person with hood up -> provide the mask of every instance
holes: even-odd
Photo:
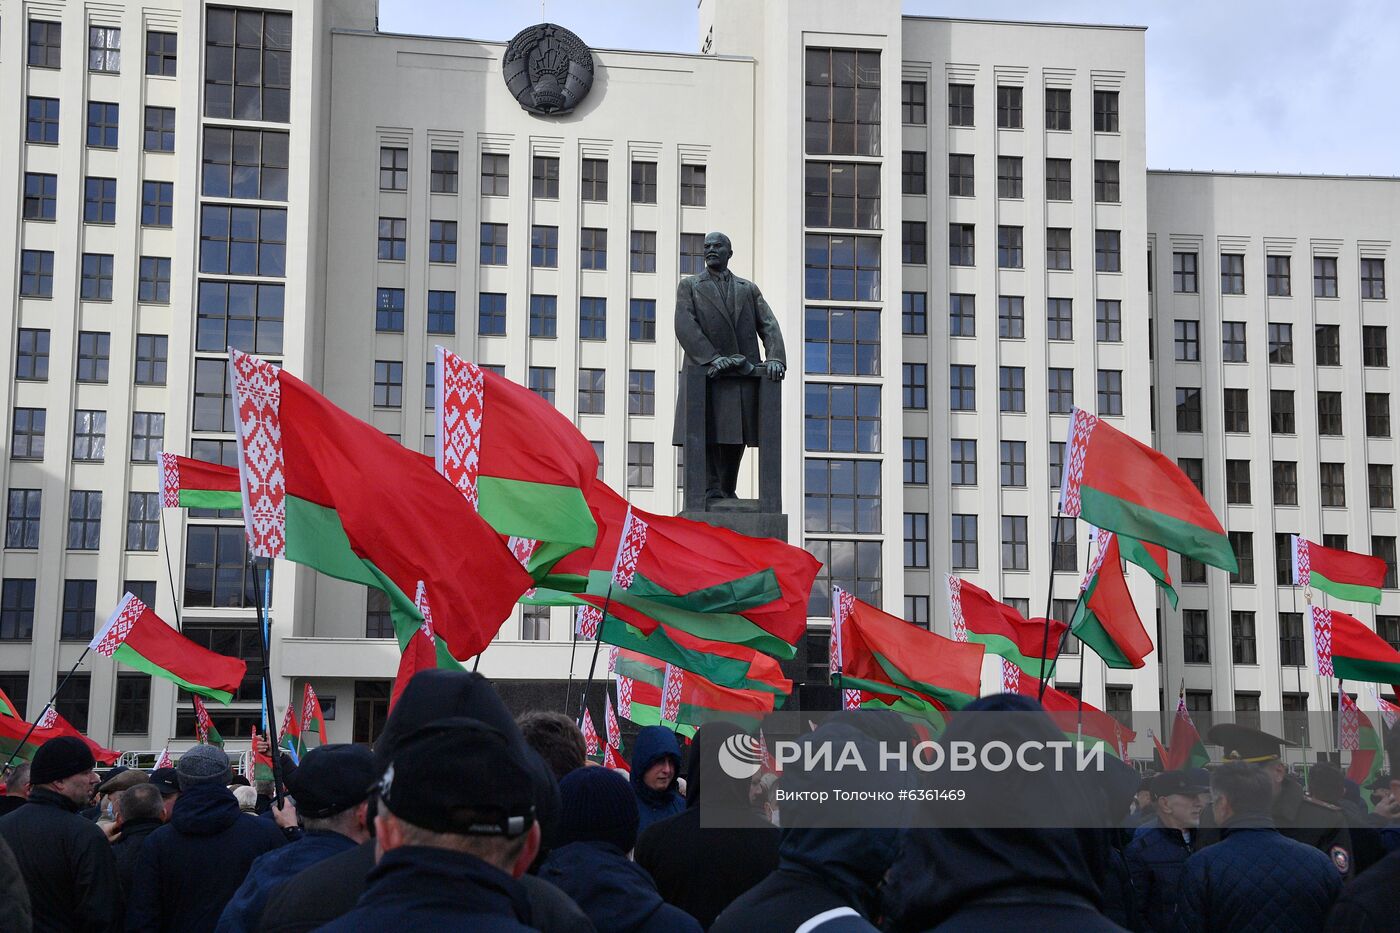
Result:
[[[165,823],[164,806],[160,790],[149,782],[131,788],[121,794],[116,810],[117,826],[120,835],[112,845],[112,850],[117,862],[120,883],[125,896],[130,897],[133,879],[138,868],[142,866],[142,850],[145,840]]]
[[[623,776],[605,768],[585,767],[571,772],[560,783],[562,807],[561,846],[550,853],[540,871],[540,877],[556,885],[578,903],[598,930],[613,933],[700,933],[700,927],[693,917],[662,900],[650,875],[627,856],[636,844],[638,816],[632,790]]]
[[[168,823],[150,834],[141,851],[142,868],[135,875],[127,917],[127,930],[133,933],[176,931],[183,933],[214,930],[223,910],[258,857],[286,843],[284,835],[275,824],[241,812],[228,784],[230,772],[228,755],[213,745],[198,745],[183,753],[176,765],[180,793]]]
[[[934,789],[963,790],[967,797],[956,807],[943,806],[919,819],[924,827],[909,830],[884,887],[887,920],[894,931],[937,931],[1034,930],[1038,933],[1107,933],[1124,929],[1101,914],[1103,895],[1098,881],[1108,864],[1100,844],[1103,819],[1096,786],[1082,774],[1056,770],[1050,762],[1031,779],[1018,767],[999,772],[980,767],[959,773],[935,772]],[[1033,698],[1003,694],[976,700],[954,715],[941,740],[945,747],[953,741],[971,741],[977,748],[997,739],[1015,749],[1023,742],[1060,742],[1066,738]],[[989,811],[997,813],[1001,826],[1045,827],[1047,813],[1054,813],[1058,826],[1050,828],[987,828],[980,825]],[[1018,714],[1014,716],[992,716],[993,711]]]
[[[631,760],[630,781],[635,795],[639,819],[638,833],[644,832],[654,823],[683,812],[687,808],[686,800],[678,789],[680,770],[680,747],[674,732],[662,726],[647,726],[640,730],[635,741]]]
[[[418,672],[404,689],[373,748],[376,778],[387,769],[398,746],[412,732],[436,721],[452,717],[469,717],[495,728],[512,744],[520,747],[528,768],[536,815],[545,849],[555,844],[559,814],[558,785],[544,760],[527,746],[513,718],[487,678],[473,672],[434,669]],[[313,930],[351,911],[366,888],[366,878],[376,863],[376,847],[372,839],[349,851],[332,856],[291,877],[272,892],[263,913],[261,933],[298,933]],[[578,906],[557,888],[530,874],[518,879],[530,903],[531,925],[545,933],[589,933],[595,929]]]
[[[714,786],[701,784],[703,749],[716,748],[732,736],[744,734],[744,729],[726,720],[703,724],[692,741],[687,779],[686,811],[655,823],[639,835],[635,856],[637,863],[650,873],[664,899],[697,919],[706,930],[732,901],[768,876],[778,865],[779,830],[749,806],[749,779],[733,779],[718,771],[710,776],[720,778]]]
[[[806,791],[888,791],[897,794],[913,786],[912,773],[891,768],[859,772],[849,768],[834,772],[793,768],[787,771],[780,786],[798,796],[784,804],[778,868],[727,907],[710,928],[711,933],[744,933],[754,930],[788,933],[875,933],[881,881],[898,852],[900,833],[895,827],[907,822],[912,804],[881,810],[881,826],[863,826],[865,812],[857,807],[806,802],[801,794]],[[880,711],[839,712],[800,740],[806,746],[856,747],[863,763],[880,761],[880,741],[890,750],[905,742],[911,748],[917,740],[913,732],[897,714]]]

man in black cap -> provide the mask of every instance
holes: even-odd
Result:
[[[1169,932],[1175,930],[1180,891],[1180,877],[1186,861],[1194,851],[1193,842],[1202,811],[1201,795],[1210,788],[1198,783],[1194,771],[1178,770],[1155,774],[1150,785],[1155,825],[1133,838],[1124,851],[1144,930]]]
[[[541,837],[530,784],[530,761],[501,732],[477,720],[456,716],[438,721],[411,733],[399,746],[376,788],[379,800],[374,830],[379,857],[356,908],[322,929],[328,931],[382,930],[400,926],[410,929],[468,929],[490,933],[523,933],[530,930],[530,905],[524,889],[514,880],[525,873],[539,849]]]
[[[29,892],[35,931],[118,930],[122,920],[122,897],[115,860],[104,832],[91,821],[79,816],[80,811],[92,803],[98,782],[93,755],[81,738],[64,736],[46,741],[35,754],[31,764],[29,803],[0,819],[0,836],[9,846],[18,861]]]
[[[1308,797],[1301,783],[1291,775],[1281,757],[1284,740],[1254,728],[1235,723],[1219,723],[1208,731],[1208,742],[1222,746],[1226,763],[1240,762],[1255,765],[1268,774],[1273,791],[1272,819],[1280,834],[1318,849],[1330,858],[1337,871],[1345,878],[1352,873],[1353,847],[1343,812],[1336,806]],[[1219,838],[1219,821],[1213,809],[1202,817],[1203,844]]]
[[[163,806],[163,817],[165,821],[169,821],[180,792],[176,767],[162,767],[152,771],[149,782],[159,790]]]
[[[256,929],[271,892],[285,880],[313,864],[356,847],[370,838],[367,812],[370,787],[375,777],[372,753],[367,746],[342,744],[317,747],[308,752],[287,782],[306,833],[298,841],[259,857],[219,919],[218,933],[250,933]]]

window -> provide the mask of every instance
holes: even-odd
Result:
[[[1175,359],[1179,361],[1199,361],[1199,322],[1192,320],[1175,320],[1174,325],[1174,337]]]
[[[83,253],[81,264],[82,275],[80,289],[80,297],[86,301],[111,301],[113,296],[113,256],[108,254]]]
[[[881,600],[881,543],[877,541],[835,541],[808,539],[805,543],[807,550],[823,564],[814,581],[807,614],[817,617],[829,617],[831,605],[831,588],[834,583],[852,593],[859,599],[878,606]]]
[[[975,225],[969,224],[954,223],[949,225],[949,264],[955,266],[971,266],[975,264]]]
[[[949,296],[949,336],[972,337],[976,334],[975,295],[954,293]]]
[[[1325,507],[1346,507],[1345,482],[1345,463],[1323,462],[1319,464],[1320,504]]]
[[[596,202],[606,202],[608,198],[608,161],[604,159],[584,158],[581,165],[581,197],[583,201]]]
[[[479,262],[483,265],[505,265],[507,261],[507,245],[508,225],[501,223],[480,223],[480,241]],[[381,258],[385,258],[383,254],[383,241],[381,237]],[[398,258],[402,258],[401,250]]]
[[[1337,297],[1337,259],[1333,257],[1314,257],[1313,262],[1314,297]]]
[[[61,65],[61,33],[62,27],[61,22],[32,19],[28,23],[28,53],[27,62],[30,67],[58,69]]]
[[[638,342],[656,342],[656,299],[634,299],[629,302],[629,339]]]
[[[12,489],[8,490],[5,547],[13,549],[34,549],[38,548],[42,499],[41,490],[35,489]]]
[[[1227,502],[1231,504],[1251,504],[1251,479],[1250,475],[1251,461],[1234,459],[1226,459],[1226,482]]]
[[[1053,88],[1047,88],[1045,92],[1046,112],[1046,129],[1053,131],[1069,131],[1071,127],[1071,95],[1069,89]]]
[[[173,183],[165,182],[145,181],[143,185],[141,217],[142,226],[167,227],[173,226]],[[276,271],[266,274],[281,274]]]
[[[1273,499],[1275,505],[1298,505],[1297,488],[1297,463],[1290,461],[1273,461],[1272,467],[1273,479]]]
[[[1305,662],[1303,624],[1302,612],[1280,612],[1279,617],[1280,665],[1303,666]]]
[[[1051,618],[1064,623],[1068,625],[1074,617],[1077,600],[1056,598],[1051,601]],[[1074,656],[1081,653],[1079,638],[1071,634],[1065,637],[1061,654]],[[1071,696],[1077,696],[1080,689],[1078,685],[1068,685],[1061,683],[1058,687],[1063,691],[1069,692]]]
[[[1096,321],[1096,341],[1101,342],[1121,342],[1121,301],[1100,299],[1095,301]]]
[[[929,568],[928,513],[906,513],[904,515],[904,567],[909,568]]]
[[[1366,299],[1381,300],[1385,299],[1385,260],[1380,258],[1361,258],[1360,263],[1361,280],[1361,298]]]
[[[114,224],[116,219],[116,179],[95,177],[85,177],[84,190],[84,222],[96,224]]]
[[[878,461],[833,460],[808,458],[804,467],[804,529],[809,532],[860,533],[879,533],[881,529],[881,506],[880,465]]]
[[[154,551],[158,549],[161,507],[158,493],[133,492],[128,495],[128,505],[126,549],[132,551]]]
[[[1094,160],[1094,198],[1097,203],[1120,203],[1120,163],[1115,160]]]
[[[901,122],[906,125],[926,125],[927,85],[923,82],[904,81],[901,85]]]
[[[1071,231],[1067,228],[1047,228],[1047,268],[1054,270],[1068,270],[1072,268],[1071,255]]]
[[[1244,294],[1244,256],[1240,254],[1230,254],[1222,253],[1220,257],[1221,279],[1221,294]]]
[[[1118,370],[1097,370],[1097,395],[1098,415],[1103,416],[1121,416],[1123,412],[1122,373]]]
[[[400,408],[402,404],[403,374],[403,363],[399,361],[374,360],[374,371],[373,404],[376,407]]]
[[[950,443],[951,484],[955,486],[977,486],[977,441],[973,439],[953,438]]]
[[[1293,364],[1293,334],[1292,325],[1288,323],[1269,323],[1267,328],[1269,345],[1269,362],[1276,364]]]
[[[999,198],[1018,199],[1023,198],[1023,159],[1018,156],[999,156],[997,162],[998,169],[997,184],[997,193]]]
[[[1176,428],[1178,432],[1189,433],[1201,433],[1202,426],[1201,389],[1193,387],[1177,387],[1176,392]]]
[[[1025,413],[1025,371],[1023,367],[1001,366],[999,372],[999,410],[1002,412]]]
[[[1094,105],[1094,132],[1102,132],[1115,133],[1119,132],[1119,91],[1102,91],[1096,90],[1093,95]]]
[[[1182,611],[1182,619],[1185,662],[1193,664],[1209,664],[1209,640],[1207,614],[1205,610],[1188,609]]]
[[[1377,633],[1383,640],[1396,649],[1400,651],[1400,617],[1389,615],[1377,615],[1376,620]]]
[[[100,543],[102,492],[97,490],[71,490],[70,495],[67,541],[67,548],[75,550],[97,550]]]
[[[0,641],[26,641],[31,639],[35,604],[36,579],[6,578],[0,585]],[[20,708],[13,711],[23,718],[27,690],[21,691],[7,689],[6,693]]]
[[[1050,367],[1047,372],[1047,400],[1048,412],[1052,414],[1069,414],[1073,407],[1073,369],[1063,368]]]
[[[528,369],[527,377],[529,389],[551,404],[555,404],[556,394],[556,370],[552,367],[539,367],[533,366]]]
[[[1248,433],[1249,429],[1248,394],[1248,389],[1227,388],[1223,390],[1224,428],[1226,432]]]
[[[629,382],[628,411],[629,415],[654,415],[656,395],[655,382],[655,372],[651,370],[640,370],[634,369],[629,371]]]
[[[1024,264],[1023,235],[1023,228],[1019,226],[1009,226],[1003,225],[998,227],[998,268],[1023,268]]]
[[[580,302],[579,329],[579,339],[586,340],[606,340],[606,298],[600,297],[581,297]]]
[[[1002,487],[1011,487],[1018,488],[1027,486],[1026,473],[1026,441],[1010,441],[1002,440],[1000,444],[1000,483]]]
[[[820,234],[807,234],[805,238],[805,297],[809,299],[878,301],[880,297],[880,238],[872,236],[840,236]]]
[[[1276,390],[1270,390],[1270,425],[1271,433],[1278,434],[1296,434],[1296,423],[1294,403],[1294,394],[1292,390]]]
[[[378,288],[376,292],[375,319],[376,332],[400,333],[404,331],[405,291],[400,288]]]
[[[1365,396],[1365,411],[1366,433],[1367,437],[1387,438],[1391,435],[1389,393],[1375,393],[1367,392]]]
[[[902,193],[906,195],[922,195],[927,193],[926,172],[927,154],[922,151],[906,151],[902,152],[901,166],[902,182]]]
[[[480,193],[484,196],[499,196],[503,197],[509,195],[509,154],[483,153],[481,157],[481,189]]]
[[[1293,560],[1292,535],[1288,533],[1274,533],[1275,547],[1275,577],[1277,586],[1292,586],[1293,574],[1292,564]]]
[[[78,335],[77,382],[104,383],[108,381],[110,343],[110,334],[103,332],[80,331]]]
[[[1075,572],[1077,565],[1077,527],[1073,518],[1060,517],[1054,523],[1052,529],[1052,566],[1055,571]]]
[[[930,624],[929,605],[929,597],[925,595],[905,595],[905,602],[904,619],[911,624],[928,630]]]
[[[10,455],[11,460],[42,460],[44,456],[46,428],[46,410],[41,408],[15,408],[12,429]]]
[[[633,230],[630,237],[630,267],[632,272],[643,273],[654,273],[656,269],[656,233],[652,231],[639,231]]]
[[[950,516],[951,520],[951,565],[954,570],[975,570],[978,566],[978,516],[974,514],[961,514],[955,513]]]
[[[1238,321],[1223,321],[1222,326],[1222,358],[1224,362],[1242,363],[1247,361],[1246,332],[1246,322]]]
[[[289,133],[281,131],[207,126],[204,130],[201,193],[206,196],[286,201],[288,196],[289,160]]]
[[[805,127],[806,152],[815,153],[878,155],[880,151],[880,56],[878,51],[861,51],[846,49],[807,48],[805,52]],[[912,118],[916,103],[912,100],[901,108],[906,118]],[[924,100],[920,97],[917,108],[920,115],[924,113]]]
[[[601,480],[604,476],[605,470],[605,444],[601,441],[592,441],[591,444],[598,462],[597,478]]]
[[[170,258],[142,256],[139,261],[138,284],[138,302],[154,304],[168,304],[170,299],[171,262]]]
[[[235,430],[231,398],[228,392],[227,364],[223,359],[195,359],[195,372],[193,430],[197,432],[209,432],[230,433]]]
[[[955,197],[971,197],[975,195],[974,159],[973,155],[952,153],[949,157],[949,195]]]
[[[1173,291],[1177,293],[1198,293],[1198,255],[1194,252],[1173,252]]]
[[[1388,353],[1387,328],[1383,325],[1367,325],[1362,327],[1363,365],[1369,367],[1388,367]]]
[[[532,164],[532,196],[536,198],[555,199],[559,198],[559,177],[560,161],[558,157],[546,156],[534,156]]]
[[[605,369],[580,369],[578,375],[578,410],[580,414],[605,414]]]
[[[1389,464],[1368,464],[1368,495],[1370,507],[1374,509],[1389,509],[1394,508],[1394,497],[1393,466]]]
[[[654,484],[655,463],[654,456],[654,444],[650,442],[628,442],[627,447],[628,462],[627,467],[627,486],[633,488],[652,488]]]
[[[366,627],[365,638],[390,638],[395,636],[395,632],[392,622],[389,600],[384,591],[376,588],[367,588],[366,609]]]
[[[152,463],[156,462],[163,447],[165,414],[161,412],[133,412],[132,419],[131,462]]]
[[[962,126],[969,127],[974,126],[974,86],[966,84],[948,84],[949,116],[948,121],[950,126]]]
[[[904,437],[903,442],[903,482],[907,485],[928,485],[928,439],[920,437]]]
[[[530,296],[530,336],[535,337],[554,338],[557,333],[557,296],[535,294]]]
[[[1266,262],[1267,294],[1272,297],[1286,297],[1291,296],[1291,257],[1287,255],[1267,255]]]
[[[1342,392],[1317,392],[1318,420],[1318,433],[1322,435],[1335,436],[1341,436],[1343,432],[1342,407]]]
[[[1046,168],[1046,200],[1071,201],[1071,159],[1047,158],[1045,162]]]
[[[252,9],[233,9],[210,7],[206,13],[204,111],[206,117],[286,123],[290,118],[292,18],[289,13],[264,12]]]
[[[286,209],[241,207],[206,204],[201,207],[200,273],[277,276],[285,276]],[[404,258],[405,220],[380,218],[380,258]]]
[[[429,220],[429,249],[428,262],[454,264],[457,260],[458,234],[458,223],[453,221]]]
[[[1048,469],[1051,489],[1055,489],[1060,487],[1062,480],[1064,463],[1065,441],[1050,441],[1048,448]]]
[[[186,607],[255,608],[253,573],[259,572],[249,567],[245,554],[245,536],[243,527],[229,526],[189,525],[187,529],[183,602]],[[200,634],[187,625],[183,634],[197,642],[201,641]],[[255,670],[261,672],[260,658],[256,667],[250,665],[244,684]],[[250,636],[257,637],[256,628],[249,626],[247,630]],[[250,698],[257,699],[256,684]],[[241,652],[227,651],[232,656],[241,656]]]
[[[1047,302],[1047,339],[1054,340],[1073,340],[1073,322],[1072,299],[1066,298],[1049,298]]]
[[[479,297],[478,334],[484,336],[489,335],[504,336],[506,332],[506,294],[482,292]]]
[[[1339,325],[1315,325],[1315,360],[1317,365],[1324,366],[1341,366],[1341,359]]]
[[[79,410],[75,412],[74,427],[73,450],[72,458],[76,461],[89,461],[100,462],[104,460],[105,454],[106,424],[106,411]]]
[[[408,190],[408,163],[409,153],[407,148],[397,147],[381,147],[379,165],[379,189],[384,190]]]
[[[1096,271],[1103,272],[1121,272],[1121,231],[1115,230],[1095,230],[1095,249]]]
[[[435,193],[457,194],[459,188],[459,152],[452,150],[439,150],[435,149],[430,151],[430,192]]]
[[[1024,338],[1024,296],[998,296],[998,323],[999,337],[1009,339],[1019,339]]]
[[[649,161],[632,161],[631,166],[631,201],[635,204],[657,204],[657,163]]]
[[[531,229],[531,266],[535,268],[558,268],[558,226],[533,225]]]
[[[52,251],[22,250],[21,255],[20,286],[20,296],[25,297],[52,298],[53,264],[54,255]]]
[[[953,364],[949,366],[950,402],[950,411],[975,411],[976,405],[975,366],[968,364]],[[916,366],[922,372],[924,364],[904,364],[906,373],[906,397],[909,393],[908,384],[909,368]],[[910,405],[907,397],[905,408],[926,408],[926,400],[921,393],[918,399],[925,403]]]
[[[176,77],[177,51],[177,35],[173,33],[148,31],[146,37],[145,75]]]
[[[52,220],[56,219],[57,195],[57,175],[27,172],[24,177],[23,218],[27,220]]]
[[[550,640],[550,608],[546,606],[523,606],[521,620],[521,640],[546,641]]]
[[[57,98],[27,97],[26,141],[32,143],[57,144],[59,140],[59,111],[60,103]]]
[[[1377,536],[1373,535],[1371,539],[1371,553],[1385,562],[1387,569],[1381,586],[1385,589],[1393,589],[1397,588],[1397,553],[1397,544],[1395,536]]]
[[[876,453],[881,450],[880,387],[868,385],[861,386],[845,385],[809,384],[804,387],[804,425],[806,450],[816,451]]]
[[[706,165],[688,164],[682,164],[680,182],[680,202],[682,206],[706,206],[706,179],[707,169]]]
[[[119,107],[118,103],[92,101],[88,102],[87,143],[88,147],[113,149],[117,147],[119,118]]]
[[[1023,125],[1023,88],[1018,86],[997,86],[997,128],[1020,129]]]
[[[880,375],[879,311],[874,309],[807,308],[805,314],[805,369],[807,373],[843,375]]]
[[[603,228],[590,228],[586,227],[581,229],[580,236],[580,268],[587,270],[607,270],[607,230]]]

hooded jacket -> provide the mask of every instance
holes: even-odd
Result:
[[[34,787],[27,804],[0,819],[0,835],[12,850],[27,887],[33,918],[33,929],[39,933],[120,930],[123,902],[115,860],[102,829],[79,815],[79,807],[60,795],[42,787]]]
[[[745,730],[727,721],[704,723],[692,741],[687,781],[686,811],[655,823],[640,835],[635,852],[635,861],[651,874],[663,899],[694,917],[706,930],[732,901],[764,879],[778,864],[779,830],[751,808],[748,799],[748,780],[725,779],[714,786],[705,785],[702,805],[701,751]],[[701,807],[721,814],[726,826],[701,827]]]
[[[177,931],[183,933],[214,930],[222,912],[258,856],[284,845],[285,839],[279,828],[250,814],[242,813],[232,792],[222,784],[215,782],[194,785],[181,792],[168,823],[149,835],[141,851],[142,866],[135,874],[127,918],[127,931]]]
[[[680,813],[686,809],[686,801],[678,791],[681,755],[675,733],[662,726],[647,726],[640,730],[635,741],[630,766],[630,782],[637,800],[639,818],[638,833],[642,832],[655,822]],[[667,789],[659,792],[647,787],[643,780],[646,772],[653,764],[668,756],[674,759],[676,773]]]
[[[701,928],[694,918],[678,908],[664,902],[650,876],[614,844],[600,841],[578,841],[566,845],[552,852],[540,870],[540,878],[555,885],[579,904],[597,929],[611,933],[700,933]]]

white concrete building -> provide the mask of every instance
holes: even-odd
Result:
[[[416,449],[431,450],[432,347],[441,343],[548,394],[600,448],[603,479],[647,510],[679,510],[677,450],[669,444],[678,365],[671,314],[676,279],[698,268],[699,239],[718,228],[734,239],[734,270],[760,285],[786,336],[784,484],[791,537],[827,563],[813,599],[810,680],[824,679],[825,591],[833,580],[915,622],[948,632],[942,575],[954,571],[1038,616],[1045,612],[1057,477],[1071,399],[1141,439],[1152,435],[1173,456],[1202,458],[1207,494],[1230,530],[1254,533],[1257,583],[1182,583],[1182,609],[1205,610],[1209,659],[1201,663],[1195,614],[1188,658],[1178,612],[1162,612],[1158,652],[1140,672],[1107,672],[1095,656],[1067,655],[1056,679],[1109,710],[1156,709],[1182,677],[1219,710],[1250,702],[1329,708],[1321,683],[1276,662],[1282,599],[1263,565],[1275,532],[1395,536],[1393,509],[1359,497],[1370,466],[1394,462],[1389,436],[1365,438],[1359,415],[1305,458],[1314,391],[1387,393],[1389,362],[1350,370],[1312,365],[1307,323],[1336,324],[1345,360],[1383,323],[1384,301],[1358,298],[1362,262],[1386,257],[1398,190],[1394,181],[1178,175],[1146,172],[1142,29],[901,17],[898,2],[701,0],[697,54],[594,50],[593,89],[574,113],[547,119],[522,110],[501,79],[504,42],[381,34],[373,2],[95,5],[1,1],[0,64],[0,93],[21,125],[0,137],[0,242],[17,260],[0,272],[6,491],[0,687],[35,714],[128,586],[194,637],[250,661],[250,679],[231,711],[214,714],[230,739],[259,720],[255,615],[238,514],[154,513],[158,448],[232,462],[223,351],[228,342],[280,361],[345,408]],[[327,706],[333,740],[370,739],[382,722],[397,656],[386,613],[360,588],[279,563],[272,588],[277,705],[309,679]],[[87,658],[60,700],[61,712],[113,746],[151,748],[192,738],[191,714],[170,685]],[[590,651],[572,651],[568,614],[559,609],[506,619],[480,670],[541,702],[570,672],[586,677]],[[1340,463],[1352,494],[1345,506],[1270,507],[1265,441],[1314,488],[1314,461]],[[1088,551],[1084,533],[1058,551],[1054,612],[1072,607]],[[1289,387],[1299,396],[1295,436],[1266,433],[1265,392]],[[1177,387],[1203,388],[1204,432],[1173,432],[1168,421]],[[1300,305],[1311,256],[1337,256],[1337,297]],[[1265,256],[1293,255],[1298,299],[1265,298]],[[1227,435],[1219,416],[1222,387],[1251,388],[1253,422]],[[1267,320],[1296,325],[1296,364],[1265,365]],[[1254,612],[1255,662],[1227,654],[1232,612]],[[1244,256],[1245,297],[1215,292],[1217,253]],[[1168,293],[1173,252],[1197,253],[1198,293]],[[1252,504],[1225,506],[1225,471],[1252,459]],[[1198,321],[1198,361],[1170,358],[1176,319]],[[1149,629],[1158,600],[1150,579],[1130,570],[1129,581]],[[1232,323],[1244,321],[1245,366],[1224,361],[1238,351]]]

